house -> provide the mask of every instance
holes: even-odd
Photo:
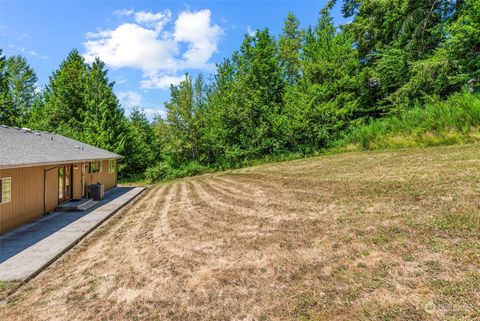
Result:
[[[16,128],[0,125],[0,233],[3,233],[35,219],[52,211],[60,204],[69,200],[87,197],[87,185],[101,183],[106,190],[117,186],[117,162],[122,156],[60,135],[44,132],[38,132],[25,128]]]

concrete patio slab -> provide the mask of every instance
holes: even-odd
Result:
[[[118,188],[105,195],[105,199],[95,208],[87,212],[78,213],[64,212],[56,212],[20,228],[0,236],[0,281],[25,281],[35,276],[107,219],[143,192],[145,188],[141,187],[134,188]]]

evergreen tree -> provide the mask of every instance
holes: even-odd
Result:
[[[41,129],[64,134],[70,137],[82,139],[83,128],[86,106],[85,99],[87,72],[87,67],[84,59],[77,50],[72,50],[67,57],[61,64],[58,70],[53,73],[48,84],[45,89],[45,104],[40,117],[44,120],[38,123],[43,123],[45,127]]]
[[[283,107],[283,95],[285,87],[285,76],[280,64],[278,45],[268,29],[255,32],[255,36],[246,35],[240,50],[233,56],[233,62],[236,66],[235,82],[233,87],[229,119],[229,145],[238,147],[239,156],[257,157],[267,154],[281,151],[283,147],[281,135],[281,123],[276,120]]]
[[[235,128],[241,128],[238,122],[234,127],[231,121],[234,119],[235,113],[233,109],[233,95],[235,80],[235,66],[229,59],[225,59],[222,63],[217,64],[217,71],[213,78],[213,82],[207,95],[207,107],[205,110],[205,116],[207,125],[202,129],[202,139],[204,144],[208,146],[206,157],[208,163],[215,162],[226,162],[228,158],[237,156],[235,150],[238,146],[232,145],[234,137],[236,137]]]
[[[368,60],[375,59],[375,54],[389,48],[404,49],[411,59],[421,59],[430,55],[445,38],[444,25],[455,10],[455,2],[448,0],[388,0],[384,1],[368,0],[346,0],[344,7],[344,12],[347,16],[354,15],[354,20],[345,27],[354,34],[356,45],[362,58]]]
[[[289,12],[284,22],[283,31],[279,39],[279,53],[281,64],[285,69],[287,82],[291,84],[296,82],[300,76],[300,55],[302,36],[303,32],[299,28],[300,23],[293,13]]]
[[[6,80],[8,84],[8,96],[5,108],[6,109],[10,119],[6,123],[10,125],[22,127],[26,125],[28,120],[28,116],[36,95],[35,91],[36,87],[37,77],[33,69],[29,65],[24,57],[20,56],[11,56],[6,61]]]
[[[473,0],[467,0],[460,4],[457,0],[457,5],[458,13],[454,22],[447,29],[449,36],[444,45],[444,50],[442,52],[448,59],[453,66],[455,71],[451,75],[451,81],[459,86],[463,86],[467,84],[471,91],[480,91],[480,2]],[[452,88],[450,92],[459,88]]]
[[[48,125],[47,121],[49,121],[45,115],[45,107],[44,94],[41,92],[35,95],[31,108],[28,115],[27,126],[28,128],[39,129],[46,129]]]
[[[119,102],[113,91],[114,83],[109,82],[105,65],[99,58],[96,58],[92,64],[88,68],[85,84],[84,103],[85,108],[83,112],[83,130],[82,135],[85,142],[113,152],[120,153],[124,152],[124,146],[126,137],[125,133],[125,118],[123,110],[120,106]]]
[[[127,121],[127,129],[126,134],[128,138],[125,144],[125,154],[124,152],[125,159],[124,163],[125,167],[124,173],[132,176],[140,174],[143,174],[148,167],[153,165],[154,159],[154,155],[152,147],[153,145],[153,131],[144,111],[139,107],[134,107]]]
[[[134,106],[128,118],[131,124],[137,128],[138,128],[141,133],[141,138],[146,144],[151,145],[153,139],[152,134],[152,130],[151,125],[146,115],[144,109],[138,106]]]
[[[328,10],[323,10],[315,28],[308,28],[305,34],[302,57],[302,77],[296,86],[290,87],[285,96],[287,118],[289,122],[288,131],[288,141],[292,149],[299,149],[303,151],[309,151],[324,147],[343,130],[347,128],[352,120],[362,116],[359,102],[361,82],[360,65],[356,51],[353,47],[353,40],[347,32],[337,32]]]
[[[8,104],[10,100],[9,96],[8,73],[6,59],[1,48],[0,49],[0,124],[7,125],[13,125],[13,118],[11,114],[11,110]]]
[[[173,163],[172,156],[173,158],[174,150],[171,143],[174,139],[173,134],[170,126],[165,119],[158,115],[156,115],[153,120],[151,124],[152,138],[152,143],[151,147],[153,152],[154,160],[157,162],[166,162],[170,164]]]
[[[200,148],[200,135],[198,119],[198,112],[201,107],[201,100],[195,98],[200,97],[203,89],[202,84],[195,84],[190,74],[186,74],[185,79],[177,86],[170,86],[171,97],[169,102],[165,103],[165,107],[167,110],[167,121],[171,128],[174,140],[171,147],[178,158],[178,160],[186,162],[191,161],[197,161],[199,156]]]

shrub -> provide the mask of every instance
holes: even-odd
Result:
[[[194,161],[188,163],[178,168],[174,168],[170,163],[164,161],[156,164],[156,165],[151,167],[146,170],[145,176],[149,181],[154,182],[162,180],[166,180],[184,177],[198,175],[210,171],[210,169]]]
[[[423,146],[455,143],[470,140],[470,134],[480,126],[480,95],[465,91],[454,95],[445,101],[433,100],[422,107],[417,105],[411,109],[400,114],[370,121],[369,123],[352,128],[337,145],[344,146],[351,144],[363,149],[389,147]]]
[[[209,171],[208,168],[195,161],[192,161],[181,167],[176,171],[176,177],[182,177],[199,175]]]
[[[161,180],[174,178],[175,171],[168,162],[160,162],[153,166],[148,168],[147,169],[145,173],[145,177],[152,182]]]

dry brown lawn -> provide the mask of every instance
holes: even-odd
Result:
[[[0,310],[0,320],[339,320],[480,320],[480,149],[478,145],[376,152],[348,153],[266,165],[179,180],[151,187],[138,202],[116,216],[39,276],[19,289]]]

